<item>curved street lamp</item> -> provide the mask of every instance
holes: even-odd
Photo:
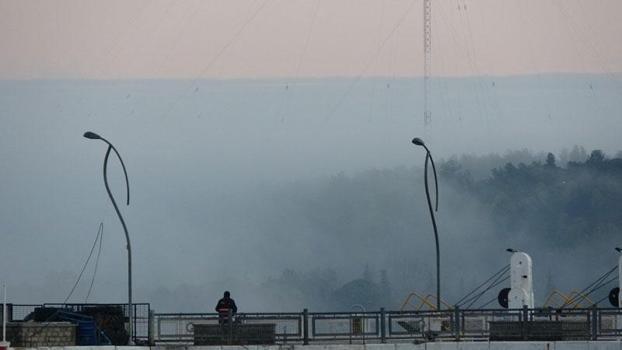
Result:
[[[412,143],[417,146],[422,146],[426,151],[426,155],[424,171],[424,181],[427,200],[428,205],[433,227],[434,231],[436,247],[436,266],[437,288],[436,298],[437,300],[437,310],[441,310],[440,285],[440,253],[438,231],[434,212],[438,210],[438,186],[437,175],[434,162],[430,151],[421,138],[413,138]],[[433,210],[432,204],[429,191],[428,178],[428,162],[432,163],[435,185],[435,209]]]
[[[130,201],[130,197],[129,182],[125,165],[119,153],[111,143],[102,137],[95,133],[88,131],[83,134],[86,139],[101,140],[105,142],[108,146],[108,148],[104,159],[103,172],[105,187],[109,197],[120,220],[125,233],[128,255],[128,309],[129,327],[128,331],[130,343],[133,343],[133,320],[132,297],[132,264],[130,240],[126,224],[123,218],[116,202],[110,190],[107,177],[107,165],[111,150],[115,152],[121,163],[125,177],[126,183],[126,190],[127,196],[126,205],[129,205]]]

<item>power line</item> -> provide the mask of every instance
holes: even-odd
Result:
[[[91,258],[97,243],[100,238],[100,236],[103,232],[103,223],[100,223],[99,229],[88,256],[78,276],[78,277],[71,290],[65,299],[63,303],[64,304],[66,304],[74,292],[76,288],[79,283],[82,276]]]
[[[97,271],[102,248],[103,236],[103,226],[104,228],[103,221],[100,225],[98,234],[99,238],[99,246],[94,269],[93,274],[89,288],[87,294],[85,298],[85,303],[87,303],[93,287]]]
[[[510,269],[510,265],[508,264],[496,272],[490,277],[485,281],[479,285],[470,292],[468,293],[457,302],[454,304],[459,305],[465,301],[470,296],[475,293],[481,288],[492,280],[501,275],[505,274]]]
[[[285,90],[285,95],[286,97],[283,101],[279,106],[277,112],[277,116],[284,122],[283,109],[287,112],[292,99],[290,95],[288,98],[287,96],[292,94],[290,87],[290,84],[292,88],[297,85],[297,81],[295,80],[298,76],[299,73],[302,66],[303,60],[306,55],[308,48],[310,44],[313,31],[317,18],[320,6],[320,0],[316,0],[316,1],[312,9],[312,15],[307,34],[302,47],[295,67],[294,74],[294,80],[290,82],[286,81]]]
[[[599,289],[605,285],[612,282],[615,278],[612,279],[606,282],[603,282],[614,272],[618,269],[618,266],[616,265],[585,288],[579,292],[572,298],[564,303],[560,308],[563,308],[572,304],[576,302],[581,298],[585,298],[595,291]]]
[[[369,70],[371,66],[377,59],[382,51],[384,47],[401,26],[412,9],[415,1],[413,0],[407,9],[403,14],[398,20],[389,33],[382,41],[373,55],[365,64],[360,72],[352,81],[348,86],[346,90],[332,107],[329,111],[326,119],[328,119],[334,114],[349,95],[353,89],[361,80],[365,73]]]
[[[238,29],[207,63],[198,73],[189,85],[190,88],[195,87],[192,89],[195,93],[199,91],[198,86],[195,86],[204,74],[212,68],[212,67],[229,48],[241,35],[246,29],[251,22],[253,22],[259,14],[266,6],[270,0],[264,0],[244,21]],[[166,110],[163,114],[165,116],[169,114],[175,107],[179,101],[179,96],[175,101],[171,102]]]

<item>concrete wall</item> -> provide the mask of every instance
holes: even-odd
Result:
[[[299,345],[263,346],[259,345],[237,346],[160,346],[148,347],[116,346],[80,347],[76,346],[56,347],[20,348],[15,350],[622,350],[622,342],[618,341],[567,341],[565,342],[445,342],[418,344],[380,344],[358,345],[311,345],[305,346]]]
[[[56,347],[71,346],[76,344],[76,326],[67,322],[51,322],[43,324],[39,323],[21,322],[17,323],[11,323],[7,324],[7,340],[11,343],[12,347],[28,346],[29,347],[40,347],[44,346],[48,347],[52,346]]]
[[[234,325],[230,328],[226,325],[221,326],[212,324],[194,324],[194,345],[210,345],[229,344],[244,345],[255,344],[270,345],[275,344],[275,324],[246,324]]]

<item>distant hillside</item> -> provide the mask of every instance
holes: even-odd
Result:
[[[354,289],[364,285],[372,289],[357,296],[379,305],[399,304],[410,290],[433,291],[434,244],[423,188],[422,169],[425,152],[409,143],[414,136],[421,136],[432,150],[441,171],[439,217],[444,295],[449,302],[508,262],[508,246],[532,253],[538,299],[552,286],[567,290],[582,287],[618,260],[613,248],[619,240],[620,186],[619,160],[622,101],[621,77],[589,75],[538,75],[534,76],[433,79],[432,124],[423,127],[421,79],[340,79],[189,81],[0,81],[0,229],[5,238],[0,254],[16,268],[6,280],[21,303],[63,302],[92,244],[99,222],[105,222],[106,231],[101,262],[91,300],[104,302],[124,300],[126,256],[123,234],[102,182],[101,167],[106,147],[81,137],[86,130],[94,130],[114,143],[126,161],[132,192],[132,205],[123,208],[131,232],[136,282],[136,300],[151,300],[156,308],[171,311],[210,310],[227,286],[247,310],[299,310],[304,307],[331,307]],[[112,190],[121,197],[124,185],[118,162],[110,162]],[[85,298],[88,287],[78,286],[73,298]],[[328,287],[318,290],[308,287],[318,280]],[[555,166],[547,164],[548,151],[555,155]],[[591,151],[601,149],[605,158]]]

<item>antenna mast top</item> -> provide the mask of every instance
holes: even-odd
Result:
[[[427,126],[431,123],[431,113],[429,105],[430,87],[431,63],[432,60],[431,55],[431,0],[423,0],[423,8],[424,40],[423,39],[424,46],[424,125]]]

